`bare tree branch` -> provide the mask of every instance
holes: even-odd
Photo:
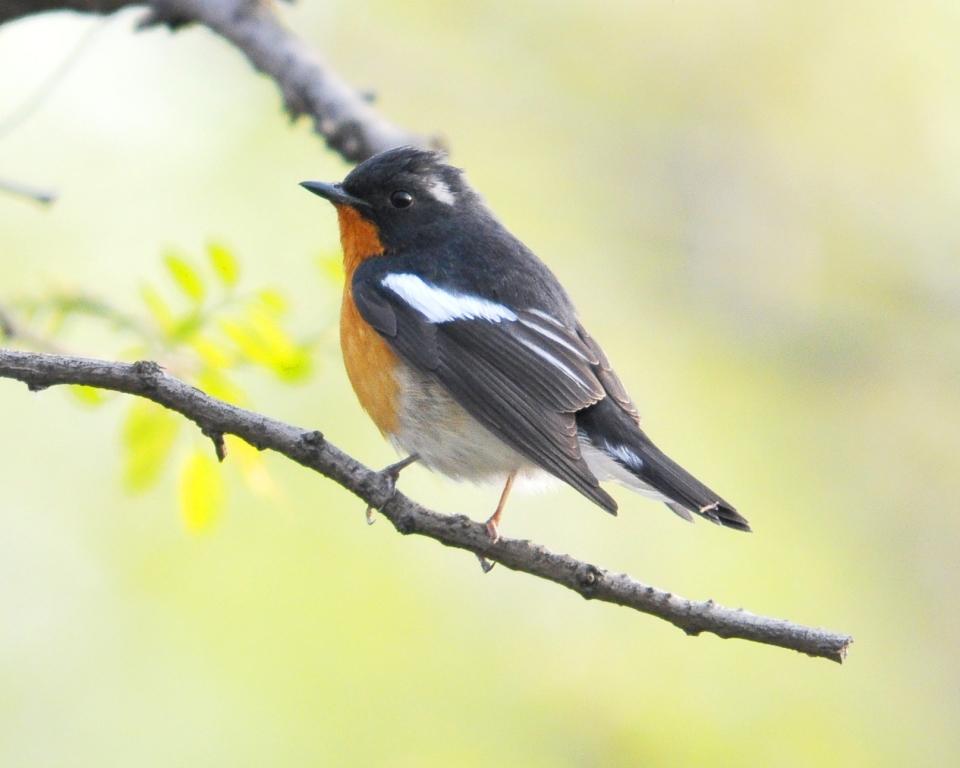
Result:
[[[587,598],[618,604],[662,618],[693,636],[706,631],[725,638],[747,639],[841,662],[852,637],[719,606],[712,601],[694,602],[641,583],[624,574],[613,573],[527,541],[504,538],[493,544],[482,526],[461,515],[451,516],[434,513],[394,490],[390,476],[370,470],[325,440],[320,432],[301,429],[222,402],[170,376],[153,362],[126,364],[74,357],[0,349],[0,378],[18,379],[34,391],[61,384],[78,384],[122,392],[152,400],[191,419],[213,441],[219,458],[224,457],[222,435],[233,434],[261,449],[271,449],[330,478],[382,512],[401,534],[415,533],[561,585]],[[278,84],[290,116],[310,115],[316,131],[347,160],[358,161],[399,144],[429,145],[437,142],[404,131],[384,119],[369,105],[367,97],[351,88],[294,34],[280,24],[269,3],[253,0],[0,0],[0,23],[45,11],[64,10],[106,14],[134,5],[150,8],[140,27],[164,24],[174,29],[193,21],[205,26],[241,50],[253,66]],[[23,332],[0,312],[0,335],[23,337]]]
[[[617,604],[662,618],[693,636],[705,631],[726,638],[747,639],[841,662],[853,638],[841,634],[723,607],[711,601],[697,602],[645,585],[624,574],[613,573],[567,555],[557,554],[528,541],[505,538],[492,544],[483,526],[461,515],[444,515],[427,509],[395,490],[388,475],[370,470],[326,440],[320,432],[298,428],[257,413],[225,403],[165,373],[156,363],[144,362],[130,364],[0,349],[0,377],[19,380],[35,391],[62,384],[84,385],[141,396],[179,413],[197,424],[206,436],[235,435],[258,448],[272,450],[331,479],[380,511],[400,533],[424,535],[450,547],[461,548],[510,568],[561,584],[587,598]]]
[[[0,192],[6,193],[25,198],[44,205],[48,205],[52,203],[56,200],[56,193],[50,190],[39,189],[22,183],[0,178]]]
[[[108,14],[134,4],[129,0],[0,0],[0,24],[23,17],[48,11],[67,10],[100,14]]]
[[[225,39],[241,51],[255,68],[275,81],[281,91],[286,109],[293,119],[304,114],[311,116],[316,132],[324,138],[328,146],[349,161],[359,162],[377,153],[399,145],[438,146],[439,140],[413,134],[384,119],[369,103],[369,97],[350,86],[335,72],[302,40],[280,23],[271,3],[254,0],[82,0],[0,0],[0,24],[32,14],[56,10],[68,10],[104,14],[135,6],[148,6],[148,14],[140,23],[141,28],[161,24],[176,28],[188,22],[199,23]]]

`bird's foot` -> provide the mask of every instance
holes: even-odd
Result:
[[[720,517],[717,513],[720,508],[720,503],[718,501],[703,505],[699,509],[699,514],[711,522],[719,525],[722,524]]]
[[[402,470],[419,460],[419,455],[415,453],[407,457],[384,468],[380,473],[387,476],[391,485],[389,495],[380,508],[390,501],[396,492],[396,484]],[[376,520],[374,514],[379,510],[371,505],[367,505],[365,513],[365,518],[368,525],[373,525]]]
[[[485,526],[487,534],[492,543],[496,544],[500,539],[499,525],[504,508],[509,494],[515,479],[517,472],[513,471],[508,475],[497,506],[496,510],[486,522]]]

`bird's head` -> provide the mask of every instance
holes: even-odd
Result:
[[[355,228],[374,228],[363,238],[369,242],[375,234],[381,245],[381,250],[413,245],[442,234],[455,217],[482,207],[479,198],[466,182],[460,169],[447,165],[443,153],[410,147],[401,147],[383,152],[361,163],[340,183],[305,181],[301,186],[330,201],[338,210],[345,252],[348,240],[356,240]]]

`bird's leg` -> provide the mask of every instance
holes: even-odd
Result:
[[[508,497],[516,476],[516,470],[508,475],[495,512],[486,522],[486,530],[492,542],[495,543],[500,539],[499,528],[500,520]]]
[[[488,536],[494,544],[498,542],[500,537],[499,532],[499,523],[508,497],[516,475],[516,471],[509,473],[506,481],[496,510],[492,516],[487,520],[485,525]],[[493,568],[495,563],[487,560],[483,555],[477,553],[476,556],[484,573],[489,573]]]
[[[396,490],[395,486],[401,472],[405,468],[419,460],[419,454],[413,453],[405,458],[384,468],[381,472],[389,477],[392,483],[391,498]],[[375,510],[372,506],[368,506],[366,510],[366,520],[368,525],[372,525],[375,521],[374,514]]]

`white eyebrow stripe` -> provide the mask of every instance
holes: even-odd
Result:
[[[580,375],[555,356],[528,340],[521,337],[517,337],[517,341],[530,350],[559,369],[571,379],[579,385],[587,389],[592,389],[590,382],[585,382]]]
[[[432,323],[443,323],[455,320],[480,319],[496,323],[517,320],[517,315],[507,307],[484,298],[445,289],[428,283],[418,276],[410,273],[389,273],[381,279],[381,283]]]
[[[586,362],[591,363],[591,358],[587,356],[579,349],[557,334],[526,318],[519,318],[520,323],[529,328],[554,341],[570,351]]]
[[[432,178],[427,186],[427,192],[438,201],[444,204],[452,206],[456,203],[456,197],[450,187],[445,182],[438,178]]]

